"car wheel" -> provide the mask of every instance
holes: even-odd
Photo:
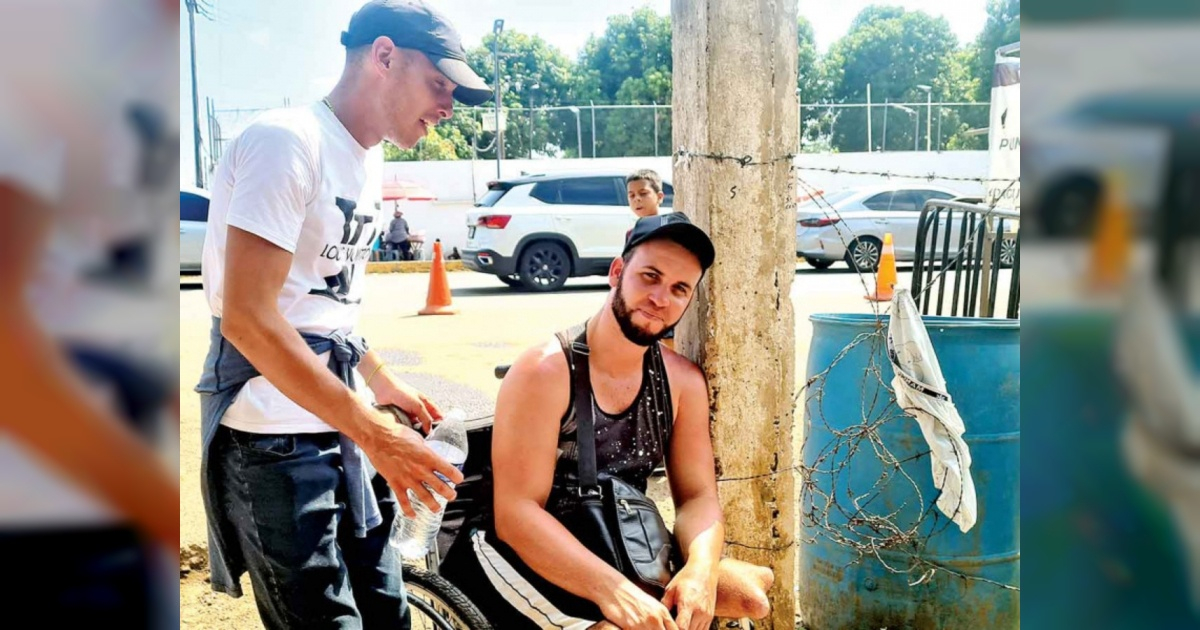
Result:
[[[809,265],[818,270],[823,270],[827,269],[833,265],[835,261],[819,259],[809,258],[806,257],[805,260]]]
[[[541,241],[529,245],[521,254],[518,266],[518,274],[522,285],[530,291],[541,292],[555,291],[563,286],[570,275],[571,263],[566,249],[557,243],[549,241]]]
[[[881,242],[873,237],[859,237],[850,243],[845,256],[845,261],[852,270],[872,273],[876,271],[880,262],[882,247]]]
[[[1000,264],[1002,268],[1013,268],[1017,255],[1017,243],[1015,239],[1009,238],[1001,240],[1000,253]]]
[[[1075,176],[1057,183],[1046,192],[1039,207],[1038,216],[1044,234],[1049,237],[1082,237],[1090,234],[1094,224],[1103,190],[1101,183],[1090,176]]]
[[[520,277],[516,276],[497,276],[499,280],[510,287],[522,287],[522,282]]]

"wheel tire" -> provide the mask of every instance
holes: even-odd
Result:
[[[436,574],[405,564],[402,569],[403,580],[414,618],[419,611],[425,612],[424,608],[430,608],[457,630],[492,630],[492,626],[478,608],[456,587],[444,578]],[[428,606],[414,605],[413,599],[418,599]]]
[[[1100,199],[1103,193],[1103,188],[1100,182],[1089,176],[1074,176],[1059,182],[1049,188],[1040,203],[1037,217],[1040,221],[1043,233],[1050,238],[1081,237],[1091,233],[1097,217]]]
[[[520,278],[516,276],[497,276],[499,280],[508,286],[516,288],[523,286],[522,282]]]
[[[517,270],[521,283],[526,289],[536,292],[548,292],[557,290],[562,287],[570,276],[571,268],[571,261],[566,249],[560,244],[550,241],[540,241],[528,245],[520,256]]]
[[[1007,238],[1002,240],[999,260],[1001,268],[1009,269],[1013,267],[1016,259],[1018,246],[1015,239],[1011,238]]]
[[[830,268],[836,261],[819,259],[809,258],[805,258],[806,263],[815,269],[820,270],[824,270]]]
[[[845,254],[845,261],[851,269],[860,272],[867,272],[874,273],[878,268],[882,252],[882,243],[873,237],[859,237],[850,243]]]

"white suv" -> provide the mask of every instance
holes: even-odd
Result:
[[[541,174],[489,183],[487,194],[476,204],[478,209],[467,214],[467,243],[462,255],[465,266],[475,271],[495,275],[506,284],[540,292],[557,290],[571,277],[606,275],[612,260],[621,254],[626,234],[637,220],[627,203],[626,172],[592,171]],[[664,180],[663,212],[669,212],[673,196],[672,186]]]

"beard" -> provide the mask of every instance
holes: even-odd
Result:
[[[642,347],[650,347],[662,339],[674,329],[678,322],[667,326],[657,333],[652,333],[637,326],[632,320],[632,313],[624,299],[622,285],[623,278],[619,278],[612,306],[612,312],[623,334],[631,342]]]

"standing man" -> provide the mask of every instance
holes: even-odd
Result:
[[[366,187],[365,160],[368,149],[385,140],[410,148],[436,123],[451,116],[454,99],[471,106],[488,100],[492,92],[468,67],[458,33],[439,13],[420,1],[372,0],[355,13],[341,39],[347,55],[342,76],[328,97],[308,107],[267,113],[232,142],[215,174],[203,263],[205,292],[214,317],[210,350],[201,381],[203,442],[202,484],[208,518],[213,589],[240,597],[239,576],[248,571],[265,628],[409,628],[398,553],[386,543],[396,508],[413,517],[408,491],[432,509],[438,509],[433,492],[452,499],[455,493],[436,474],[458,483],[462,474],[426,447],[420,434],[377,411],[352,391],[358,381],[370,388],[377,403],[398,405],[427,428],[441,416],[435,403],[396,377],[354,332],[364,291],[365,262],[383,223]]]
[[[179,256],[174,235],[176,193],[170,182],[178,165],[179,119],[176,67],[163,51],[178,43],[179,3],[156,0],[5,3],[0,13],[0,156],[0,363],[6,367],[0,393],[0,555],[8,567],[20,566],[21,578],[5,585],[4,600],[37,611],[38,626],[70,627],[87,624],[131,628],[178,626],[178,584],[160,575],[164,556],[177,562],[179,542],[179,466],[154,446],[172,438],[178,421],[178,303],[172,266]],[[73,52],[38,43],[60,38],[88,56],[86,67]]]
[[[410,234],[408,224],[401,210],[396,209],[394,213],[393,218],[389,225],[387,234],[385,240],[387,249],[399,249],[401,260],[409,260],[411,257],[411,247],[409,241]]]

